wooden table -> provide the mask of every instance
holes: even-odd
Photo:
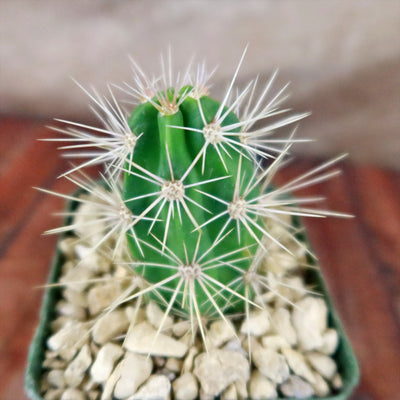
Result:
[[[332,295],[352,343],[361,367],[361,384],[352,396],[352,400],[400,400],[400,174],[371,166],[357,166],[345,162],[342,176],[308,190],[304,193],[319,193],[328,196],[327,208],[355,214],[356,218],[351,220],[331,219],[326,220],[316,219],[306,221],[308,232]],[[33,190],[32,185],[68,193],[74,189],[71,183],[56,177],[68,167],[53,144],[37,142],[37,138],[49,137],[51,133],[44,127],[49,121],[37,121],[0,119],[0,298],[0,400],[26,400],[23,387],[24,373],[28,347],[38,321],[38,314],[43,292],[35,287],[45,282],[57,237],[41,237],[42,231],[59,225],[59,220],[50,214],[63,208],[62,200]],[[296,175],[316,164],[315,160],[302,160],[288,168],[280,175],[283,180]]]

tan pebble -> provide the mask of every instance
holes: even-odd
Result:
[[[339,373],[336,373],[332,379],[331,384],[332,382],[332,387],[337,390],[341,389],[343,386],[343,382],[341,377]]]
[[[103,383],[108,379],[112,372],[115,362],[123,355],[123,351],[121,347],[115,344],[111,343],[107,343],[100,349],[94,362],[90,370],[90,374],[94,382]]]
[[[127,335],[124,345],[128,350],[141,354],[148,354],[166,357],[172,357],[181,358],[186,354],[188,347],[183,343],[161,333],[157,335],[157,332],[149,322],[143,322],[138,325],[134,326],[132,330]]]
[[[297,333],[300,347],[306,351],[313,350],[319,348],[323,345],[323,334],[326,330],[327,326],[327,308],[324,299],[308,296],[297,302],[292,314],[293,325]]]
[[[336,330],[334,329],[327,329],[322,335],[322,343],[321,347],[318,348],[318,351],[324,354],[329,355],[333,355],[337,349],[339,340],[338,334]]]
[[[119,379],[120,379],[121,375],[122,365],[123,367],[123,361],[119,362],[121,363],[118,363],[114,370],[103,386],[103,390],[101,398],[101,400],[112,400],[112,395],[116,384]]]
[[[207,335],[206,336],[208,341],[211,345],[215,347],[219,347],[231,339],[235,337],[235,328],[229,320],[217,320],[211,324]]]
[[[100,390],[90,390],[87,394],[88,400],[100,400],[101,393]]]
[[[61,400],[86,400],[86,398],[85,394],[81,391],[77,389],[73,388],[67,388],[63,393],[60,399]]]
[[[292,397],[300,399],[304,399],[313,396],[314,392],[313,388],[310,384],[299,377],[295,375],[291,375],[285,382],[280,385],[280,389],[283,395],[287,397]]]
[[[247,399],[248,397],[247,384],[247,380],[244,380],[240,379],[234,382],[234,384],[236,389],[237,395],[239,399]]]
[[[182,360],[179,360],[175,358],[168,358],[166,364],[165,363],[165,368],[173,372],[178,373],[181,371],[182,365],[183,364]]]
[[[62,395],[64,391],[64,389],[49,389],[43,396],[44,400],[59,400]]]
[[[153,301],[150,301],[146,307],[146,316],[148,321],[152,324],[154,328],[158,330],[159,329],[162,322],[163,322],[163,326],[161,331],[163,332],[170,329],[172,327],[173,323],[173,319],[170,315],[165,317],[165,313],[161,310],[160,306]]]
[[[191,329],[191,325],[189,320],[181,320],[173,325],[172,328],[173,335],[179,338],[183,336],[185,334]]]
[[[63,292],[63,296],[67,301],[75,306],[80,307],[87,308],[88,304],[87,296],[85,292],[78,292],[67,287]]]
[[[284,338],[289,344],[293,346],[297,343],[297,335],[291,321],[291,316],[289,311],[285,308],[281,307],[276,310],[272,315],[271,325],[275,332]]]
[[[83,266],[77,265],[69,270],[69,271],[60,278],[60,283],[66,284],[66,287],[79,292],[83,292],[91,283],[90,281],[94,274],[94,272],[87,268]]]
[[[198,355],[195,360],[195,364],[194,373],[200,382],[201,387],[206,394],[217,396],[232,383],[241,380],[246,382],[249,378],[250,370],[250,366],[248,360],[243,356],[236,352],[232,352],[216,349],[218,350],[212,350],[207,353],[203,353]]]
[[[170,395],[171,388],[171,384],[169,380],[163,375],[152,375],[139,389],[135,394],[126,400],[168,400]]]
[[[65,368],[67,364],[65,360],[63,360],[55,358],[48,358],[44,360],[42,365],[44,368],[59,369],[65,369]]]
[[[90,315],[95,315],[104,310],[122,293],[122,290],[120,284],[116,282],[112,282],[100,286],[96,286],[89,290],[88,297],[88,304]]]
[[[294,373],[294,374],[299,376],[303,378],[310,383],[313,384],[315,383],[315,379],[314,374],[307,364],[305,357],[299,352],[290,348],[282,348],[282,352],[285,357],[290,368]]]
[[[137,325],[144,321],[147,321],[146,312],[145,310],[141,308],[137,308],[132,306],[127,306],[129,307],[125,307],[124,311],[125,311],[127,317],[131,324],[136,325]]]
[[[189,372],[186,372],[175,380],[172,384],[174,395],[175,400],[193,400],[197,398],[198,394],[198,386],[197,381],[193,374]]]
[[[314,371],[314,376],[315,382],[311,384],[313,388],[316,395],[316,396],[321,397],[325,397],[330,393],[330,389],[328,384],[321,375],[315,372]]]
[[[247,335],[248,334],[256,337],[261,336],[265,334],[269,331],[271,325],[270,322],[270,316],[269,312],[265,310],[259,311],[254,311],[250,313],[248,318],[245,319],[240,328],[240,332]]]
[[[285,338],[279,335],[270,335],[266,336],[263,336],[261,340],[263,347],[268,348],[275,350],[281,350],[284,348],[290,347],[290,345]]]
[[[55,388],[59,388],[61,389],[65,387],[64,371],[59,369],[53,369],[48,372],[47,377],[47,381],[51,387]]]
[[[61,300],[57,302],[56,306],[56,310],[58,313],[60,315],[68,317],[72,319],[83,321],[86,319],[86,312],[84,308],[65,301]]]
[[[307,357],[312,367],[326,379],[331,380],[337,371],[337,367],[335,361],[330,357],[320,353],[315,352],[307,354]]]
[[[255,370],[251,375],[249,386],[249,395],[251,399],[274,399],[278,397],[277,392],[275,386],[269,379],[262,375],[259,371]]]
[[[233,383],[232,383],[224,390],[220,397],[221,399],[222,400],[237,400],[238,398],[238,396],[235,384]]]
[[[114,396],[118,399],[123,399],[133,395],[137,391],[138,387],[144,383],[150,376],[152,369],[152,360],[146,356],[128,352],[122,361],[122,366],[120,372],[120,377],[115,386],[114,391]]]
[[[154,358],[153,356],[153,360],[155,367],[160,368],[164,367],[166,362],[166,358],[162,357],[155,356]]]
[[[258,369],[262,374],[273,382],[278,384],[284,382],[288,378],[289,374],[289,368],[284,356],[280,354],[276,351],[272,349],[267,349],[260,345],[255,341],[251,342],[252,354],[252,360]]]
[[[51,323],[51,328],[52,332],[56,332],[60,330],[67,325],[72,323],[75,321],[71,318],[63,315],[58,317],[54,320]]]
[[[92,251],[92,248],[87,247],[82,245],[76,245],[76,252],[80,260],[79,264],[97,273],[105,273],[109,272],[111,268],[111,264],[109,260],[100,254]]]
[[[193,368],[194,358],[199,352],[198,348],[193,346],[193,347],[190,348],[186,357],[184,360],[182,367],[182,373],[189,372],[191,372]]]
[[[67,259],[72,259],[76,256],[75,250],[78,240],[76,237],[65,237],[58,242],[58,247]]]
[[[82,348],[77,355],[73,360],[68,366],[65,371],[64,375],[65,381],[69,387],[76,387],[83,381],[86,371],[89,367],[92,362],[91,354],[89,345],[85,344]]]
[[[124,333],[127,331],[129,325],[129,321],[126,314],[123,310],[115,310],[99,318],[95,324],[93,328],[92,334],[93,340],[97,343],[101,345],[115,338],[115,337]]]

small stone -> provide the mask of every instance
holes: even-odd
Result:
[[[172,331],[174,335],[175,336],[179,338],[183,336],[185,334],[191,329],[191,325],[189,320],[183,320],[179,322],[174,324],[172,327]]]
[[[273,383],[269,379],[262,375],[259,371],[255,370],[252,374],[250,379],[249,386],[249,392],[250,398],[255,399],[274,399],[278,397],[277,392]]]
[[[203,353],[197,356],[195,360],[195,364],[194,373],[200,382],[200,383],[205,395],[212,396],[217,396],[232,383],[240,380],[247,381],[249,378],[249,372],[250,368],[248,360],[240,354],[236,352],[230,352],[223,350],[213,350],[208,353]]]
[[[160,357],[156,356],[154,358],[153,356],[153,361],[156,368],[161,368],[165,366],[166,360],[164,357]]]
[[[65,387],[64,371],[59,369],[53,369],[48,372],[47,377],[47,381],[51,387],[55,388],[59,388],[61,389]]]
[[[264,376],[268,378],[273,382],[279,384],[283,382],[288,378],[289,374],[289,368],[287,364],[284,356],[280,354],[276,351],[272,349],[267,349],[253,341],[251,345],[252,347],[252,355],[254,363],[258,369]]]
[[[73,323],[73,319],[69,317],[65,316],[59,316],[51,322],[51,328],[52,332],[57,332],[67,325]]]
[[[123,364],[123,360],[117,364],[117,365],[112,373],[105,383],[103,387],[103,391],[102,393],[101,400],[112,400],[113,394],[114,389],[117,382],[120,378],[121,376],[121,372]]]
[[[182,365],[182,360],[179,360],[175,358],[168,358],[166,364],[165,363],[165,368],[172,372],[178,373],[181,371]]]
[[[329,386],[327,383],[320,374],[314,372],[314,383],[311,383],[314,390],[316,396],[321,397],[326,397],[330,392]]]
[[[62,395],[60,399],[61,400],[86,400],[86,398],[85,394],[81,391],[77,389],[73,388],[68,388],[70,389],[65,390]]]
[[[311,385],[303,380],[299,377],[295,375],[291,375],[284,383],[280,385],[280,389],[283,394],[287,397],[292,397],[300,399],[311,397],[315,393]]]
[[[161,333],[157,335],[157,331],[153,328],[151,324],[147,322],[143,322],[138,325],[134,326],[132,330],[127,335],[124,345],[128,350],[141,354],[146,354],[168,357],[182,358],[186,353],[188,349],[188,346],[181,342]]]
[[[42,366],[44,367],[42,368],[57,369],[65,369],[65,368],[67,364],[65,360],[63,360],[56,358],[46,358],[43,362]]]
[[[65,256],[67,259],[71,259],[75,257],[75,249],[77,245],[78,239],[75,237],[65,237],[58,242],[58,247]]]
[[[165,314],[161,309],[154,301],[150,301],[146,307],[146,316],[148,321],[152,324],[154,328],[158,330],[164,318],[164,314]],[[167,316],[164,321],[162,329],[162,332],[168,330],[172,327],[173,323],[173,319],[171,316]]]
[[[91,270],[83,266],[77,265],[75,267],[70,269],[67,273],[60,278],[60,283],[64,284],[68,288],[75,291],[82,292],[91,284],[90,280],[94,274]]]
[[[76,245],[76,252],[80,260],[79,264],[97,273],[106,273],[110,271],[111,264],[109,260],[100,254],[93,251],[91,247],[80,245]]]
[[[166,368],[163,368],[159,370],[158,369],[157,373],[163,375],[171,382],[175,380],[177,375],[175,372],[173,372]]]
[[[128,400],[168,400],[171,388],[171,384],[169,380],[163,375],[152,375],[140,388],[134,395],[128,398]]]
[[[47,390],[43,397],[44,399],[45,400],[59,400],[61,397],[63,393],[64,389],[50,389],[48,390]]]
[[[326,355],[333,355],[337,349],[339,340],[338,334],[336,330],[334,329],[327,329],[322,335],[322,346],[318,348],[318,351]]]
[[[193,400],[197,398],[198,394],[198,386],[197,381],[193,374],[189,372],[186,372],[175,380],[172,384],[174,395],[175,400]]]
[[[115,386],[114,391],[114,396],[118,399],[123,399],[133,395],[137,391],[138,387],[146,381],[150,376],[152,369],[152,362],[151,358],[133,353],[127,352],[122,362],[120,373],[120,377]]]
[[[56,307],[56,311],[57,311],[59,315],[68,317],[72,319],[83,321],[86,319],[86,312],[84,308],[65,301],[61,300],[57,302]]]
[[[220,397],[221,399],[222,400],[237,400],[238,398],[238,396],[235,384],[233,383],[232,383],[224,390]]]
[[[339,373],[336,373],[332,379],[331,383],[333,388],[337,390],[341,389],[343,386],[343,382],[341,377]]]
[[[88,305],[87,297],[86,293],[73,290],[67,287],[63,292],[63,296],[67,301],[75,306],[80,307],[86,308]]]
[[[247,384],[247,380],[242,380],[242,379],[234,382],[235,387],[237,395],[239,399],[247,399],[248,397]]]
[[[231,351],[233,352],[237,352],[241,354],[246,357],[248,353],[246,352],[242,346],[240,339],[236,338],[234,338],[228,342],[223,348],[223,350]]]
[[[123,351],[120,346],[112,343],[107,343],[100,349],[90,371],[90,374],[93,381],[99,383],[104,383],[110,376],[114,366],[114,363],[123,355]]]
[[[327,326],[327,307],[323,299],[308,296],[296,303],[296,307],[293,311],[292,318],[293,324],[296,331],[301,348],[307,351],[313,350],[321,347],[324,343],[323,338],[323,334],[326,330]]]
[[[78,349],[88,342],[88,331],[84,324],[80,322],[71,322],[63,327],[63,328],[53,335],[47,340],[47,345],[50,350],[57,351],[63,359],[68,361],[72,359],[76,353]]]
[[[307,354],[307,358],[314,369],[326,379],[331,380],[337,371],[337,367],[335,361],[330,357],[320,353],[315,352]]]
[[[124,309],[127,317],[133,326],[140,324],[142,322],[147,321],[146,312],[143,308],[140,308],[129,306]]]
[[[294,373],[294,374],[299,376],[303,378],[312,384],[316,383],[315,382],[314,374],[307,364],[305,357],[301,353],[290,348],[283,348],[282,352],[286,359],[290,368]]]
[[[111,282],[100,286],[96,286],[89,290],[88,297],[88,304],[90,315],[95,315],[102,311],[110,305],[122,292],[121,288],[119,283],[115,282]]]
[[[129,325],[129,321],[126,314],[123,310],[116,310],[106,314],[98,319],[93,328],[92,336],[94,341],[99,344],[103,344],[124,333],[127,331]]]
[[[101,392],[98,390],[90,390],[87,394],[88,400],[99,400],[101,395]]]
[[[207,336],[206,334],[207,339],[211,345],[218,348],[219,347],[234,337],[235,337],[235,328],[229,320],[223,321],[225,320],[217,320],[211,324]]]
[[[263,335],[267,333],[270,328],[270,316],[269,312],[265,310],[259,311],[254,311],[249,314],[249,317],[245,319],[240,329],[241,333],[250,335],[258,337]]]
[[[290,347],[290,345],[287,341],[286,339],[281,336],[277,335],[270,335],[268,336],[264,336],[261,341],[263,346],[263,347],[268,348],[275,350],[281,350],[284,348]]]
[[[182,373],[189,372],[191,372],[193,368],[194,358],[198,353],[199,351],[197,347],[194,346],[190,348],[186,357],[183,363],[182,368]]]
[[[296,332],[292,324],[290,312],[285,308],[281,307],[274,312],[272,316],[272,326],[275,331],[286,340],[289,344],[293,346],[297,343],[297,337]]]
[[[68,366],[65,371],[64,376],[66,383],[71,387],[76,387],[83,381],[86,370],[87,370],[92,362],[91,354],[89,345],[85,344],[79,352],[72,362]]]

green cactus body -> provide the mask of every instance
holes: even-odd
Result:
[[[232,201],[237,183],[238,165],[241,166],[240,179],[250,179],[254,173],[253,161],[232,148],[227,146],[227,153],[220,154],[209,140],[207,147],[205,135],[192,130],[204,130],[203,117],[210,125],[222,104],[204,95],[199,101],[187,95],[172,115],[163,115],[149,102],[139,105],[130,116],[129,125],[135,135],[142,135],[125,168],[123,200],[135,216],[145,215],[158,221],[138,220],[134,227],[136,238],[128,234],[128,242],[133,257],[146,263],[136,270],[151,284],[166,281],[176,273],[177,263],[172,253],[182,260],[182,267],[196,267],[196,260],[206,254],[200,261],[208,266],[202,271],[223,286],[233,289],[232,284],[236,285],[235,291],[241,293],[240,278],[248,268],[257,248],[257,239],[233,218],[228,225],[229,212],[213,220],[213,218],[227,210],[227,204]],[[198,309],[203,316],[209,314],[211,309],[209,294],[213,296],[216,304],[225,311],[244,311],[242,300],[234,302],[235,307],[227,306],[233,294],[215,283],[207,284],[208,295],[198,280],[194,281]],[[163,295],[165,299],[171,301],[171,296],[179,281],[177,277],[164,285],[168,290]],[[240,122],[232,112],[223,119],[223,126]],[[183,297],[184,290],[178,290],[173,304],[185,304]],[[256,186],[247,197],[251,199],[260,195],[260,189]],[[154,176],[161,178],[164,183],[154,183]],[[213,260],[219,260],[218,266],[213,267]],[[261,232],[257,232],[257,238],[261,237]],[[213,198],[224,200],[225,204]],[[217,237],[224,227],[224,233]]]

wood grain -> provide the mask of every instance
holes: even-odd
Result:
[[[399,370],[400,365],[400,174],[371,166],[357,166],[345,162],[342,175],[330,181],[306,190],[304,194],[320,193],[327,197],[326,208],[352,213],[357,217],[349,220],[333,219],[308,219],[305,223],[314,249],[319,258],[322,270],[360,364],[362,377],[360,385],[352,396],[351,400],[400,400]],[[52,237],[42,236],[42,232],[57,225],[59,221],[50,214],[62,209],[64,201],[31,189],[37,186],[68,193],[73,190],[72,184],[64,179],[57,179],[58,175],[67,168],[66,162],[61,159],[53,144],[41,143],[35,139],[52,135],[45,127],[46,121],[24,121],[2,118],[0,122],[0,296],[0,400],[25,400],[23,379],[28,347],[38,321],[42,290],[34,288],[45,282],[56,239]],[[277,179],[283,182],[317,164],[317,160],[303,160],[286,168]]]

